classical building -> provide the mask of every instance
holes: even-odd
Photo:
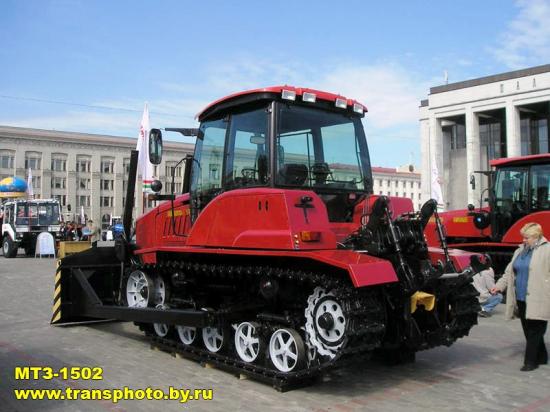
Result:
[[[396,168],[372,167],[373,183],[373,194],[410,198],[413,202],[414,209],[419,210],[422,205],[421,186],[421,179],[420,175],[413,165],[407,165]]]
[[[125,202],[131,150],[136,148],[137,139],[133,138],[0,126],[0,179],[14,175],[27,179],[29,167],[32,172],[32,182],[35,198],[55,198],[60,201],[65,219],[79,221],[82,208],[86,216],[102,223],[103,228],[109,225],[110,216],[122,216]],[[190,144],[165,141],[162,164],[155,166],[155,174],[163,183],[167,181],[177,163],[188,153],[193,153],[194,144]],[[182,191],[183,166],[179,165],[175,170],[176,181],[175,186],[176,194]],[[138,195],[135,203],[134,216],[142,214],[144,203]],[[141,182],[139,178],[135,193],[141,193]],[[165,184],[165,191],[169,186]]]
[[[478,206],[488,196],[484,190],[487,186],[486,177],[474,172],[489,170],[490,159],[544,153],[549,153],[548,127],[550,112],[550,65],[545,65],[430,88],[429,98],[420,102],[420,116],[422,163],[421,167],[423,199],[431,198],[432,171],[437,167],[446,209],[465,208],[469,202]],[[469,184],[470,178],[475,173],[477,183],[474,188]]]

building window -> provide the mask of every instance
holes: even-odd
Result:
[[[66,187],[66,178],[60,177],[53,177],[51,181],[51,188],[58,189],[65,189]]]
[[[78,188],[81,189],[89,190],[91,185],[91,179],[87,178],[78,178]]]
[[[66,164],[67,160],[66,159],[66,155],[60,154],[52,154],[51,165],[51,170],[54,171],[65,172],[66,170]]]
[[[33,189],[40,189],[41,185],[41,176],[33,176],[32,179],[32,185]]]
[[[130,159],[128,158],[124,158],[123,161],[123,166],[124,172],[125,174],[129,174],[130,170]]]
[[[25,169],[40,170],[41,168],[41,157],[42,157],[41,153],[35,152],[26,152],[25,155]]]
[[[175,178],[181,178],[182,176],[182,168],[181,166],[175,167],[176,163],[174,162],[175,163],[170,163],[166,165],[165,170],[166,171],[165,175],[167,178],[171,178],[173,172]]]
[[[107,190],[112,191],[114,186],[114,180],[102,179],[101,180],[101,189],[103,190]]]
[[[455,124],[451,126],[445,126],[442,128],[443,134],[448,140],[449,138],[451,150],[457,150],[466,148],[466,139],[465,126],[461,124]]]
[[[103,173],[110,174],[114,173],[114,159],[110,158],[102,158],[101,161],[101,172]]]
[[[497,123],[480,124],[479,129],[481,146],[486,148],[488,160],[506,157],[506,139],[504,135],[504,129],[499,122],[495,122]]]
[[[521,121],[521,155],[531,155],[536,154],[549,153],[549,140],[548,119],[544,118],[540,119],[538,118],[523,118]]]
[[[113,197],[105,196],[101,196],[100,199],[100,206],[103,207],[112,207],[113,205]]]
[[[89,207],[90,205],[90,196],[88,195],[80,195],[76,197],[77,203],[77,207]]]
[[[52,198],[56,200],[60,203],[61,206],[66,206],[66,200],[67,196],[65,195],[53,195]]]
[[[77,157],[76,167],[76,171],[78,172],[85,173],[89,173],[91,169],[91,159],[87,157],[79,157],[78,159]]]
[[[5,151],[0,151],[0,168],[7,169],[13,169],[14,167],[15,156],[15,152],[11,151],[3,150]]]
[[[212,180],[219,180],[220,176],[220,165],[218,164],[209,164],[209,179]]]

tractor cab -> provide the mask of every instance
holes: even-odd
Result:
[[[198,116],[201,123],[196,142],[190,177],[191,213],[193,221],[200,212],[213,198],[226,191],[262,187],[309,190],[318,194],[326,205],[330,222],[351,222],[354,207],[366,193],[372,193],[372,178],[367,145],[361,120],[365,110],[363,105],[330,93],[284,86],[251,91],[228,97],[209,106]]]
[[[550,155],[536,155],[515,159],[499,159],[492,162],[492,166],[496,167],[490,199],[490,203],[492,212],[491,217],[492,235],[494,239],[501,239],[512,225],[526,216],[537,212],[550,211]]]

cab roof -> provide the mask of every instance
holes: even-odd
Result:
[[[490,161],[490,166],[495,167],[500,167],[516,165],[525,165],[537,163],[541,163],[550,162],[550,153],[542,154],[523,156],[518,157],[494,159]]]
[[[217,100],[207,106],[195,116],[200,121],[201,121],[214,112],[218,111],[218,108],[224,107],[243,98],[250,97],[252,98],[257,97],[258,99],[270,97],[282,96],[283,91],[295,92],[297,100],[299,98],[303,99],[304,93],[314,94],[318,100],[335,103],[337,99],[345,100],[347,108],[353,108],[354,104],[358,104],[362,106],[364,112],[368,112],[365,105],[352,99],[349,99],[340,95],[313,89],[285,85],[283,86],[274,86],[249,90],[235,93]]]

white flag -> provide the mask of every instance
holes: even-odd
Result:
[[[32,170],[29,166],[28,172],[27,183],[27,194],[29,199],[35,198],[34,197],[34,195],[32,181]]]
[[[433,158],[432,162],[431,173],[431,198],[436,200],[438,205],[444,205],[443,197],[442,193],[441,182],[439,175],[436,161]]]
[[[140,126],[140,130],[136,148],[139,152],[138,163],[138,173],[141,173],[143,184],[143,192],[148,193],[153,193],[151,189],[151,185],[153,178],[153,166],[149,160],[149,151],[148,142],[150,127],[149,112],[147,103],[145,103],[144,110]]]

